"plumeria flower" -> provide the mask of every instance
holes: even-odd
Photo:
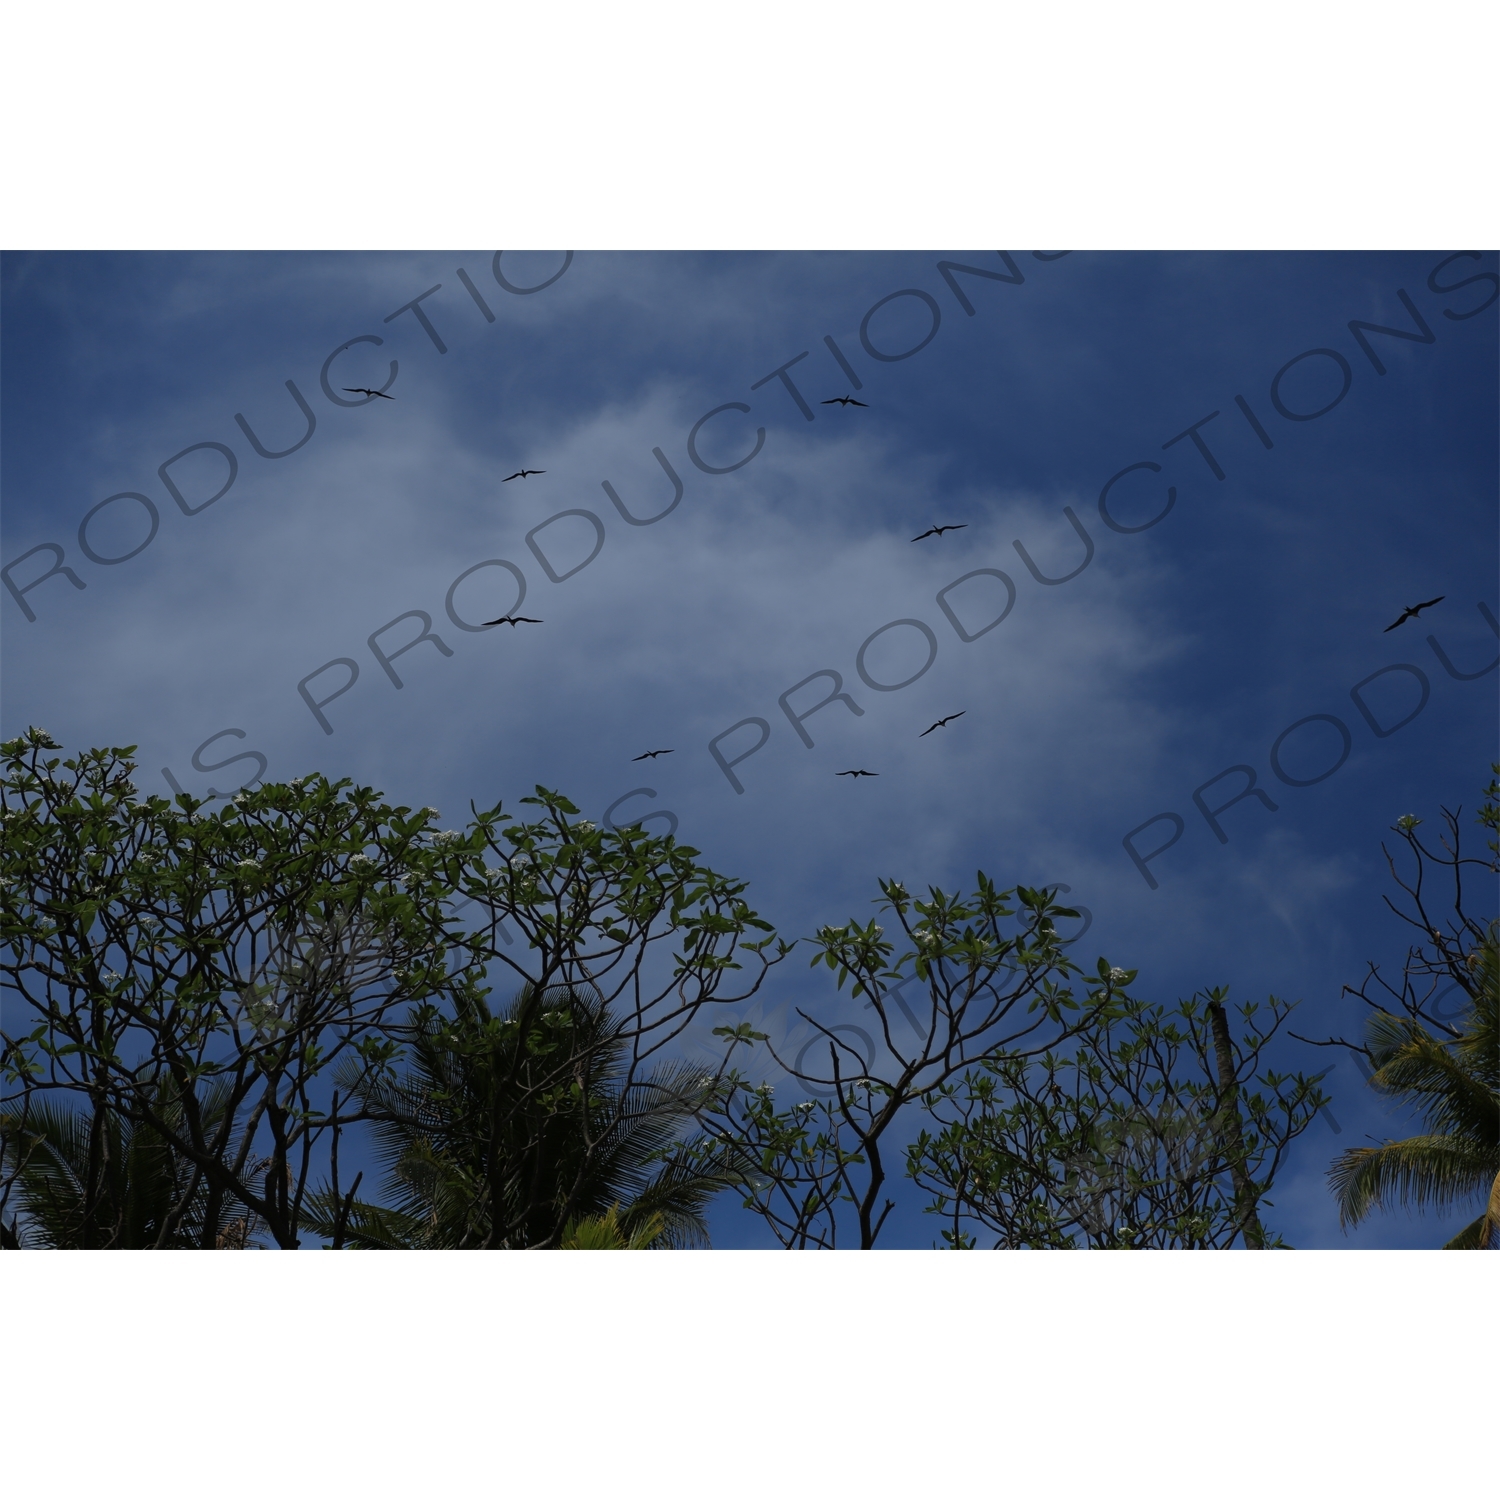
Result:
[[[1111,967],[1108,972],[1108,976],[1111,982],[1117,983],[1125,979],[1125,971],[1118,967]]]

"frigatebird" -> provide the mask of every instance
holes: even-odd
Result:
[[[516,478],[524,478],[530,475],[536,475],[545,473],[547,471],[529,470],[524,468],[505,478],[502,482],[509,482]]]
[[[632,758],[632,762],[656,758],[663,754],[675,753],[673,750],[668,749],[664,750],[654,750]]]
[[[929,536],[940,536],[949,530],[966,529],[967,523],[960,523],[951,525],[935,526],[915,538],[910,539],[914,542],[922,540]]]
[[[513,627],[520,623],[543,623],[542,620],[529,617],[520,617],[508,615],[488,622],[483,622],[484,625],[489,626],[505,623]]]
[[[838,404],[845,407],[852,406],[865,408],[869,404],[855,399],[851,395],[839,398],[832,398],[821,402],[821,404]]]
[[[368,388],[343,388],[347,393],[363,394],[370,398],[378,397],[382,399],[394,400],[394,398],[386,394],[382,391],[375,390]]]
[[[1424,610],[1442,601],[1447,596],[1438,596],[1437,598],[1414,605],[1406,608],[1398,619],[1391,625],[1386,627],[1382,633],[1387,633],[1397,628],[1407,620],[1416,617]]]
[[[836,773],[837,776],[864,777],[876,776],[880,773],[872,773],[865,770],[850,770]]]
[[[965,715],[966,711],[959,711],[959,712],[941,719],[937,721],[927,729],[921,732],[920,737],[924,737],[938,728],[943,727],[954,719]]]

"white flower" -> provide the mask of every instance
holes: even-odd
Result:
[[[1121,981],[1125,978],[1125,971],[1118,967],[1111,967],[1108,972],[1108,976],[1111,982],[1117,983]]]
[[[440,811],[430,806],[426,806],[421,809],[423,813],[433,817],[441,817]]]
[[[351,866],[368,867],[373,867],[375,863],[374,859],[367,854],[363,853],[359,853],[352,856],[349,862]]]
[[[241,868],[260,869],[260,865],[255,859],[245,858],[237,861],[237,867]]]
[[[582,832],[590,832],[595,831],[596,826],[592,821],[584,820],[576,825]]]

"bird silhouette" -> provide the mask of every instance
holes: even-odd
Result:
[[[523,478],[533,475],[537,475],[545,473],[547,471],[531,470],[523,468],[523,469],[505,478],[502,482],[509,482],[516,478]]]
[[[855,399],[851,395],[839,398],[831,398],[820,403],[823,404],[838,404],[844,407],[852,406],[861,407],[867,407],[869,404]]]
[[[1387,633],[1395,629],[1409,619],[1415,618],[1424,610],[1442,601],[1447,596],[1438,596],[1437,598],[1407,607],[1396,621],[1384,629],[1382,633]]]
[[[382,399],[393,400],[395,399],[381,391],[375,390],[368,388],[343,388],[347,393],[363,394],[371,398],[378,397]]]
[[[873,773],[866,770],[849,770],[836,773],[837,776],[864,777],[876,776],[880,773]]]
[[[632,758],[632,762],[650,759],[654,759],[661,755],[675,752],[667,748],[666,750],[656,750],[642,754]]]
[[[922,540],[929,536],[940,536],[949,530],[966,529],[967,523],[960,523],[951,525],[935,526],[911,540],[914,542]]]
[[[543,623],[543,621],[529,617],[522,617],[507,615],[488,622],[483,622],[486,626],[502,624],[508,624],[513,627],[520,623]]]
[[[967,711],[959,711],[959,712],[940,719],[933,724],[927,729],[921,732],[920,737],[924,737],[938,728],[943,727],[950,722],[958,717],[964,716]]]

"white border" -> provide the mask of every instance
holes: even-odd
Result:
[[[422,10],[388,0],[261,0],[251,8],[178,0],[12,7],[0,91],[5,174],[0,243],[13,248],[404,248],[476,243],[538,248],[888,248],[1043,243],[1079,248],[1381,248],[1495,244],[1500,218],[1491,155],[1497,16],[1492,0],[1452,0],[1425,10],[1390,0],[1260,0],[1253,5],[1184,0],[1025,0],[759,0],[755,6],[709,6],[684,0],[576,0]]]
[[[5,1255],[0,1264],[8,1321],[3,1378],[7,1475],[18,1494],[211,1493],[226,1500],[290,1487],[292,1494],[698,1494],[760,1500],[767,1494],[909,1496],[939,1491],[1071,1496],[1212,1494],[1216,1497],[1453,1494],[1486,1472],[1493,1403],[1492,1339],[1500,1284],[1481,1257],[1395,1252],[1152,1254],[902,1252],[843,1256],[687,1252],[586,1258],[570,1255]]]

